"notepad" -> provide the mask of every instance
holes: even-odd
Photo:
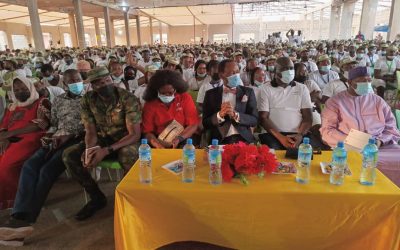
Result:
[[[369,140],[371,137],[371,135],[357,130],[355,129],[351,129],[350,132],[344,141],[345,147],[347,151],[354,151],[361,152],[363,148],[367,145]]]

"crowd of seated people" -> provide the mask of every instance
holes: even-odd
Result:
[[[82,50],[73,48],[53,49],[41,52],[14,50],[0,51],[0,119],[0,210],[11,208],[8,220],[0,223],[0,245],[22,245],[25,238],[31,234],[53,184],[66,169],[91,198],[75,215],[76,220],[85,220],[107,205],[107,198],[89,172],[104,160],[118,161],[126,174],[138,158],[139,138],[147,138],[152,148],[182,148],[188,138],[192,138],[197,147],[208,145],[212,139],[218,139],[222,145],[240,142],[265,144],[274,149],[285,150],[297,148],[304,136],[310,137],[313,147],[328,150],[346,137],[352,128],[367,133],[376,139],[379,150],[379,169],[400,187],[400,135],[392,109],[400,108],[400,98],[395,90],[399,81],[396,74],[400,69],[399,41],[392,42],[350,40],[312,41],[240,44],[162,45],[134,47],[90,48]]]

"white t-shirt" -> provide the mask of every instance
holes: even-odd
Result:
[[[135,79],[131,80],[128,80],[129,89],[132,93],[136,91],[137,88],[138,90],[139,84],[138,86],[138,81],[140,78],[144,76],[144,74],[138,70],[136,74],[136,75]]]
[[[324,88],[322,94],[324,96],[331,97],[343,91],[347,90],[348,86],[348,84],[343,82],[340,80],[336,80],[329,82]]]
[[[188,83],[190,91],[191,90],[193,90],[198,91],[201,87],[203,85],[206,83],[209,83],[211,79],[211,77],[207,75],[204,79],[200,80],[200,81],[195,78],[197,77],[192,77],[189,81]]]
[[[183,77],[184,81],[188,82],[192,77],[193,79],[194,74],[194,70],[193,68],[189,68],[187,69],[183,69]]]
[[[312,108],[310,94],[306,86],[297,82],[295,86],[288,86],[285,88],[279,86],[274,88],[272,85],[266,85],[262,86],[260,96],[260,101],[258,104],[258,110],[269,112],[269,118],[280,131],[281,132],[298,132],[298,128],[301,123],[302,119],[301,109]]]
[[[379,55],[375,54],[372,56],[367,55],[369,54],[365,54],[363,59],[365,60],[366,64],[370,67],[374,67],[374,66],[379,59]]]
[[[312,73],[313,72],[318,71],[318,67],[317,67],[316,63],[312,62],[314,61],[309,61],[307,62],[300,62],[302,63],[306,66],[308,73]]]
[[[52,102],[53,104],[54,99],[58,96],[64,93],[65,93],[64,89],[61,88],[56,86],[48,86],[46,87],[49,92],[49,98],[48,98],[51,104]]]
[[[309,79],[305,81],[304,84],[306,86],[310,93],[315,92],[313,91],[317,92],[321,92],[321,90],[317,83],[313,80],[311,79]]]
[[[138,87],[134,93],[134,95],[138,98],[139,98],[140,103],[143,109],[145,102],[143,98],[145,91],[147,87],[147,84],[142,84],[142,85]]]
[[[375,65],[375,69],[381,70],[381,75],[392,74],[398,69],[400,69],[400,61],[396,56],[392,61],[388,61],[385,57],[378,60]]]
[[[139,60],[138,63],[138,65],[142,66],[140,67],[146,68],[148,66],[153,64],[152,60],[150,58],[149,62],[144,62],[143,60]]]
[[[314,80],[318,85],[321,88],[319,89],[323,89],[328,82],[339,79],[339,74],[331,70],[329,70],[329,72],[327,74],[323,75],[321,75],[319,71],[312,72],[310,75],[310,80]]]

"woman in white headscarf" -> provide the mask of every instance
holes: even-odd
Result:
[[[10,95],[12,101],[7,110],[0,127],[0,210],[7,208],[12,207],[17,189],[20,171],[25,160],[29,158],[32,154],[40,148],[41,144],[40,140],[49,126],[50,114],[50,103],[48,99],[40,98],[32,82],[28,79],[24,77],[17,77],[13,80],[12,89]]]

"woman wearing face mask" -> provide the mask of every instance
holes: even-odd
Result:
[[[40,139],[44,134],[49,125],[51,103],[46,98],[40,98],[34,86],[29,79],[21,77],[16,77],[13,82],[11,94],[11,98],[13,101],[10,105],[5,115],[0,127],[0,156],[0,210],[11,207],[15,197],[17,187],[21,168],[24,161],[30,157],[41,145]]]
[[[125,81],[127,81],[129,87],[129,91],[133,93],[134,93],[139,86],[138,83],[138,79],[140,78],[138,74],[139,71],[133,67],[131,66],[127,66],[124,70],[124,77]]]
[[[398,50],[396,46],[392,46],[386,49],[386,56],[381,58],[376,62],[374,70],[374,74],[375,78],[374,82],[374,86],[377,87],[377,94],[383,98],[384,98],[386,90],[392,90],[397,89],[396,71],[400,70],[400,60],[396,56]]]
[[[257,102],[258,104],[260,92],[261,87],[265,84],[266,75],[264,70],[258,67],[256,67],[252,72],[250,78],[250,82],[251,86],[250,86],[253,90],[255,94]]]
[[[187,138],[191,138],[198,128],[199,122],[198,114],[194,103],[190,95],[186,93],[188,86],[185,82],[180,74],[176,72],[168,70],[159,70],[151,78],[144,95],[144,99],[146,102],[143,109],[142,118],[142,131],[148,140],[150,145],[155,148],[176,148],[179,146],[183,146]],[[184,128],[183,132],[173,140],[172,145],[158,139],[158,135],[174,120],[181,124]]]
[[[210,77],[208,76],[207,75],[206,66],[206,62],[203,60],[199,60],[195,63],[194,70],[195,68],[195,73],[194,77],[191,78],[188,83],[189,85],[189,89],[191,90],[198,91],[203,84],[210,81]]]

